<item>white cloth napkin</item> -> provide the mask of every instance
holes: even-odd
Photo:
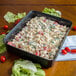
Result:
[[[72,35],[74,36],[67,36],[67,37],[62,47],[59,52],[58,57],[57,55],[56,61],[61,61],[72,60],[76,60],[76,54],[67,53],[66,55],[62,55],[61,52],[61,50],[65,48],[65,47],[69,47],[71,49],[76,49],[76,35]]]

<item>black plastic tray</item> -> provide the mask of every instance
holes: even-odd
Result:
[[[6,43],[10,40],[13,39],[16,34],[25,26],[26,26],[26,22],[30,20],[30,19],[35,17],[36,16],[40,16],[38,17],[43,16],[54,21],[57,21],[59,24],[69,27],[69,29],[66,34],[62,41],[61,46],[60,44],[59,49],[60,51],[60,49],[62,46],[69,31],[70,31],[72,24],[72,22],[68,20],[62,18],[54,17],[56,16],[51,16],[47,14],[42,13],[37,11],[30,11],[27,16],[22,19],[12,30],[8,33],[4,39],[4,42],[6,46],[7,50],[8,51],[14,53],[22,58],[27,59],[40,64],[45,68],[47,68],[51,66],[52,66],[52,65],[55,60],[57,56],[59,51],[58,51],[57,52],[54,58],[55,59],[46,59],[35,55],[20,49],[9,45]]]

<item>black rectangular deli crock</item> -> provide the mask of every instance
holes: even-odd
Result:
[[[9,45],[6,43],[10,40],[13,39],[18,32],[25,26],[26,26],[26,23],[31,19],[37,16],[39,16],[37,17],[43,16],[54,21],[56,21],[60,24],[68,27],[70,28],[68,29],[66,34],[61,43],[59,47],[59,50],[60,50],[64,42],[67,35],[71,28],[72,24],[72,22],[68,20],[61,18],[53,16],[46,14],[36,11],[30,11],[27,15],[27,16],[22,19],[12,30],[8,33],[4,39],[4,42],[6,46],[7,50],[8,51],[13,53],[21,57],[22,58],[27,59],[40,64],[45,68],[47,68],[51,66],[52,66],[52,65],[55,60],[57,56],[59,51],[56,52],[56,56],[55,54],[54,59],[46,59],[35,55],[20,49]]]

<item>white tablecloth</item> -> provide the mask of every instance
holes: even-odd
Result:
[[[67,36],[67,37],[61,49],[65,49],[63,48],[68,47],[71,49],[76,49],[76,35],[72,35],[74,36]],[[56,61],[61,61],[72,60],[76,60],[76,54],[67,53],[66,55],[62,55],[61,52],[61,50],[60,50],[58,55],[56,59]]]

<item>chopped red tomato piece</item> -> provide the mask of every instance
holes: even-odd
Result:
[[[40,31],[39,34],[44,35],[44,33]]]
[[[57,22],[52,23],[55,24],[57,24]]]
[[[44,50],[47,50],[47,47],[43,47]]]
[[[6,44],[16,47],[16,45],[11,42],[9,42]]]
[[[42,20],[45,22],[46,22],[46,19]]]
[[[38,52],[36,52],[35,55],[38,55]]]

